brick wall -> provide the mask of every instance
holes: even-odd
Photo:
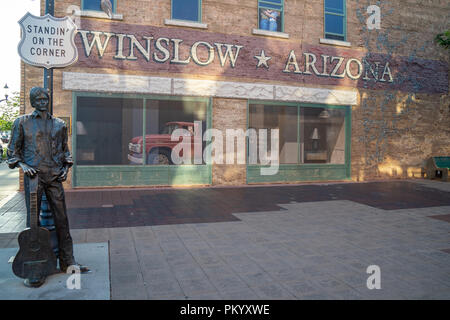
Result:
[[[246,120],[247,112],[247,104],[246,100],[234,99],[224,99],[214,98],[213,102],[212,127],[222,131],[220,132],[225,133],[227,129],[241,129],[245,131],[247,124]],[[246,183],[246,166],[243,164],[237,164],[237,156],[235,152],[234,157],[234,165],[220,164],[214,164],[212,171],[212,181],[213,185],[237,185]],[[227,155],[226,148],[226,143],[224,139],[223,148],[223,162],[225,163]],[[237,149],[236,142],[235,144],[235,150]]]
[[[430,156],[450,155],[450,95],[446,94],[428,94],[359,88],[359,103],[352,107],[352,180],[359,181],[375,179],[419,177],[421,163]],[[366,9],[371,1],[347,0],[347,21],[348,39],[353,49],[364,54],[382,53],[393,57],[403,56],[409,59],[431,59],[450,64],[449,51],[437,46],[433,41],[436,34],[450,28],[450,5],[444,1],[427,1],[411,0],[379,1],[382,11],[382,30],[368,31],[365,26]],[[257,26],[257,1],[219,0],[203,0],[203,23],[209,24],[206,32],[270,39],[262,36],[252,35],[252,29]],[[290,39],[278,39],[280,43],[319,46],[319,38],[323,38],[323,1],[285,0],[285,32],[290,35]],[[164,25],[164,19],[170,18],[170,1],[151,0],[131,1],[118,0],[117,13],[123,14],[123,23],[158,26],[178,30],[197,30]],[[213,127],[220,129],[229,127],[246,128],[246,100],[213,99]],[[213,170],[213,184],[245,184],[245,166],[226,166],[214,165]],[[54,79],[55,91],[54,111],[56,116],[67,116],[71,114],[72,102],[72,93],[61,89],[61,70],[56,70]],[[22,93],[25,97],[25,112],[30,111],[27,93],[32,86],[42,84],[42,70],[23,65],[22,76],[26,79]],[[90,69],[73,66],[64,71],[106,73],[116,73],[113,68]],[[79,5],[81,1],[56,1],[56,16],[63,16],[69,4]],[[121,70],[122,74],[174,76],[163,72],[154,73],[135,70]],[[314,86],[328,88],[349,89],[345,86],[334,86],[322,84]],[[190,78],[211,79],[212,76],[189,74]],[[105,19],[90,19],[107,22]],[[70,180],[65,186],[70,189]],[[284,81],[273,81],[282,85]],[[42,8],[45,0],[41,0]]]

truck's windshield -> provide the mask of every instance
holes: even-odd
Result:
[[[171,125],[166,125],[163,129],[161,133],[164,134],[172,134],[175,129],[179,128],[179,125],[175,124],[169,124]]]

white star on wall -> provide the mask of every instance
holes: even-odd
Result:
[[[254,56],[255,59],[259,59],[258,60],[257,68],[261,66],[265,66],[268,70],[269,68],[267,61],[271,59],[271,57],[265,55],[265,54],[264,50],[261,50],[261,52],[259,56],[257,55]]]

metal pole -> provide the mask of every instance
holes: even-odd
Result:
[[[44,88],[48,89],[49,90],[50,98],[49,107],[49,111],[52,116],[53,112],[53,68],[48,69],[44,68]],[[49,14],[53,16],[54,16],[54,0],[46,0],[45,14]]]
[[[48,202],[45,193],[43,193],[41,201],[40,216],[39,214],[40,225],[50,231],[51,237],[52,246],[55,253],[58,257],[59,250],[58,247],[58,243],[54,221],[52,213]],[[53,116],[53,68],[48,69],[44,68],[44,72],[43,79],[45,89],[48,89],[49,93],[49,113]],[[45,14],[54,15],[54,0],[46,0]]]

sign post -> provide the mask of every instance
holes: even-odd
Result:
[[[19,21],[22,31],[22,37],[18,47],[19,54],[23,61],[28,64],[44,68],[44,73],[43,78],[44,88],[49,91],[49,113],[53,115],[53,68],[57,67],[62,68],[70,65],[77,61],[78,57],[78,52],[74,40],[76,30],[76,26],[72,20],[68,17],[60,18],[54,18],[54,0],[46,0],[45,16],[35,16],[28,13]],[[53,250],[58,254],[58,245],[53,217],[45,193],[42,196],[40,212],[39,218],[41,226],[47,228],[51,233]]]
[[[44,88],[49,90],[50,101],[49,106],[49,111],[52,116],[53,114],[53,68],[48,69],[44,67]],[[46,0],[46,3],[45,14],[50,14],[48,15],[54,16],[54,0]],[[45,202],[47,202],[46,199],[45,197]],[[43,197],[45,196],[44,194]]]

